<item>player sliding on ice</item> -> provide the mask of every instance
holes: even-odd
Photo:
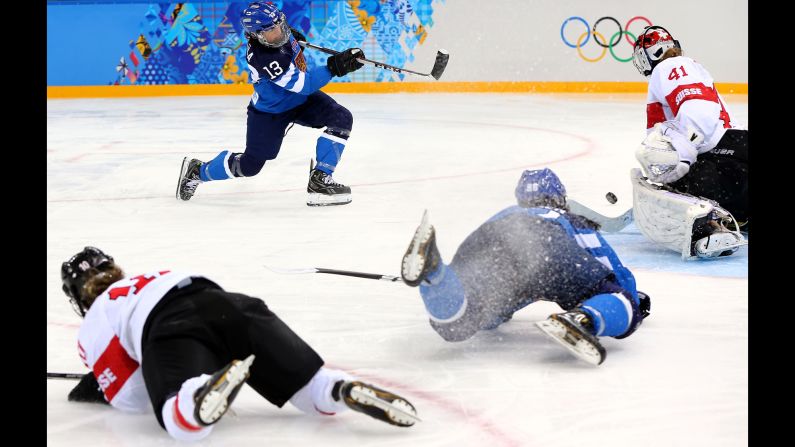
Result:
[[[253,2],[241,13],[241,22],[248,40],[247,60],[254,91],[248,106],[246,145],[243,154],[224,150],[207,163],[187,157],[183,160],[176,194],[177,198],[185,201],[190,200],[201,183],[238,177],[250,177],[259,173],[267,160],[276,159],[288,127],[292,123],[314,128],[325,128],[316,143],[316,165],[309,173],[307,206],[341,205],[351,203],[351,189],[332,178],[352,129],[353,119],[351,112],[319,90],[335,76],[342,77],[363,67],[356,59],[366,57],[361,49],[351,48],[329,57],[326,64],[309,70],[298,42],[307,40],[300,32],[287,26],[287,17],[271,3]]]
[[[566,310],[536,324],[550,337],[587,362],[597,365],[604,361],[606,352],[598,340],[600,336],[623,338],[633,333],[650,311],[650,298],[636,289],[634,276],[620,262],[617,255],[597,231],[598,225],[579,215],[569,213],[564,186],[550,169],[523,171],[515,192],[518,206],[508,207],[495,215],[469,235],[459,247],[450,264],[444,264],[435,242],[436,235],[425,214],[402,260],[401,273],[405,283],[413,287],[418,286],[433,329],[447,341],[464,341],[481,330],[492,329],[511,319],[515,312],[538,300],[553,301]]]
[[[145,412],[153,409],[158,422],[171,436],[179,440],[192,441],[205,438],[225,413],[245,382],[275,406],[281,407],[288,402],[309,415],[333,415],[349,408],[393,425],[407,427],[418,421],[415,408],[405,398],[357,380],[345,372],[324,367],[324,360],[259,299],[226,291],[202,275],[166,270],[158,270],[135,276],[126,276],[112,258],[95,247],[87,247],[62,264],[61,274],[64,291],[83,320],[78,334],[78,350],[82,361],[91,370],[69,394],[69,400],[106,403],[124,411]]]

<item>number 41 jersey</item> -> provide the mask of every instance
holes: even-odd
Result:
[[[78,350],[83,363],[92,370],[108,402],[115,407],[125,411],[144,412],[152,409],[140,366],[142,355],[141,341],[143,329],[150,312],[166,293],[176,286],[185,286],[191,283],[191,278],[202,277],[194,274],[164,270],[151,273],[125,278],[110,285],[107,290],[98,296],[86,314],[78,334]]]
[[[647,103],[647,131],[651,130],[656,123],[673,120],[679,121],[683,129],[690,127],[704,135],[704,141],[695,147],[700,154],[712,150],[724,134],[726,129],[738,127],[733,122],[722,98],[715,88],[713,78],[702,65],[688,57],[679,56],[666,59],[657,65],[650,76]]]

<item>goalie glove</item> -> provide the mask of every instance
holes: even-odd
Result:
[[[666,184],[674,182],[685,176],[689,171],[690,167],[696,160],[698,152],[696,148],[704,139],[702,135],[688,126],[687,130],[683,131],[680,124],[674,120],[656,124],[636,152],[636,157],[641,164],[649,179],[653,182]]]
[[[89,372],[83,376],[79,383],[71,390],[68,396],[68,401],[81,402],[87,402],[109,404],[105,399],[104,394],[99,385],[93,373]]]

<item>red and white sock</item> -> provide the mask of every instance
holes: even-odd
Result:
[[[291,397],[290,403],[305,413],[313,415],[333,415],[337,413],[349,409],[342,400],[338,401],[334,400],[331,394],[332,389],[335,383],[340,380],[354,380],[354,378],[346,372],[322,367],[312,378],[308,383]]]
[[[207,374],[189,379],[183,383],[177,395],[167,400],[162,409],[162,415],[164,423],[169,434],[175,439],[185,441],[195,441],[200,440],[209,435],[212,430],[213,426],[204,427],[199,425],[194,416],[195,404],[193,397],[197,389],[204,385],[211,376]]]

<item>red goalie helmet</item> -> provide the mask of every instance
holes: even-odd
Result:
[[[661,60],[666,51],[672,48],[677,48],[681,49],[679,42],[673,38],[671,34],[664,28],[660,26],[648,26],[644,31],[635,41],[633,55],[633,64],[641,74],[648,77],[651,73],[653,69]]]

